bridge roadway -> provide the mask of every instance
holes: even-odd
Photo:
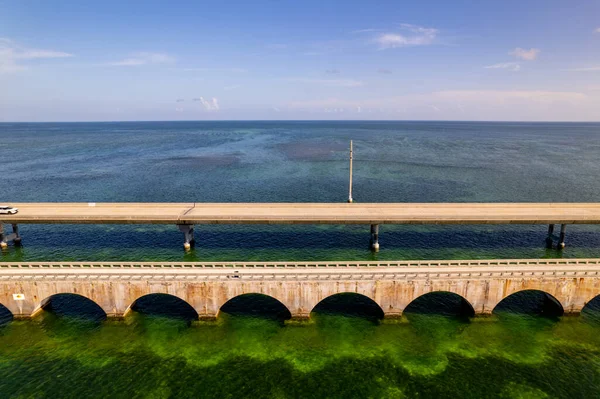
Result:
[[[307,318],[314,307],[325,298],[342,293],[354,293],[366,296],[375,302],[387,317],[398,317],[415,298],[436,291],[446,291],[462,296],[472,307],[475,314],[490,314],[499,302],[513,293],[524,290],[541,290],[559,303],[566,313],[577,313],[600,292],[600,259],[527,259],[523,260],[470,260],[373,262],[327,262],[309,263],[293,262],[247,263],[204,263],[82,262],[0,263],[0,303],[8,308],[15,317],[32,317],[51,303],[53,295],[64,293],[78,294],[97,303],[109,317],[122,317],[130,312],[136,301],[145,295],[161,293],[176,296],[192,306],[200,318],[214,318],[225,303],[238,295],[257,293],[271,296],[285,306],[293,318]]]
[[[15,215],[0,215],[0,219],[5,223],[98,224],[307,224],[554,224],[600,224],[600,203],[362,203],[164,203],[10,203],[21,211]]]
[[[556,247],[564,249],[566,224],[600,224],[600,203],[363,203],[164,203],[14,203],[10,205],[20,209],[17,215],[0,215],[0,246],[5,249],[8,241],[12,240],[19,245],[21,240],[17,224],[176,224],[184,236],[184,249],[189,250],[194,243],[194,224],[371,224],[371,249],[379,251],[379,224],[549,224],[546,244],[549,248],[554,246],[554,224],[562,224]],[[3,223],[10,223],[13,227],[13,233],[8,235],[3,234]]]

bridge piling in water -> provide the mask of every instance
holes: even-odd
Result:
[[[548,228],[548,232],[546,240],[546,246],[548,249],[552,249],[553,247],[553,236],[555,225],[553,224],[549,224]]]
[[[566,228],[566,224],[561,224],[560,236],[559,237],[558,248],[561,249],[565,248],[565,242]]]
[[[377,224],[371,224],[371,233],[370,246],[372,251],[377,252],[379,251],[379,240],[378,242],[379,234],[379,225]]]
[[[4,234],[4,226],[0,221],[0,248],[5,250],[8,246],[8,242],[13,241],[16,247],[21,245],[21,237],[19,233],[19,229],[18,224],[12,224],[12,234]]]
[[[177,226],[182,233],[184,233],[184,248],[186,251],[191,249],[191,247],[195,245],[194,232],[194,225],[184,224],[178,224]]]
[[[13,236],[12,238],[14,243],[16,246],[20,246],[22,241],[21,237],[19,233],[19,229],[18,224],[12,224]]]

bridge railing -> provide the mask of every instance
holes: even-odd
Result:
[[[237,268],[260,269],[302,268],[311,269],[336,268],[340,267],[347,268],[352,268],[419,267],[427,268],[444,267],[477,266],[490,266],[494,267],[511,266],[527,266],[534,265],[538,266],[587,265],[600,265],[600,259],[494,259],[490,260],[453,260],[387,261],[374,262],[364,261],[349,262],[345,261],[335,262],[117,262],[0,262],[0,270],[5,269],[43,269],[66,268],[121,268],[141,269],[139,268],[184,269],[198,268],[203,269],[230,269]]]

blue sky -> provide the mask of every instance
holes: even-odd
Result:
[[[600,121],[600,2],[596,0],[396,1],[198,1],[0,1],[0,121],[58,121],[258,119],[541,120]]]

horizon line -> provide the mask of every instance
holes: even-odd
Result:
[[[544,120],[466,120],[428,119],[210,119],[168,120],[164,120],[159,119],[155,120],[76,120],[54,121],[4,121],[0,120],[0,124],[21,124],[66,123],[162,123],[166,122],[171,123],[198,122],[439,122],[462,123],[594,123],[592,124],[600,123],[600,120],[593,121],[571,120],[556,120],[552,121]]]

